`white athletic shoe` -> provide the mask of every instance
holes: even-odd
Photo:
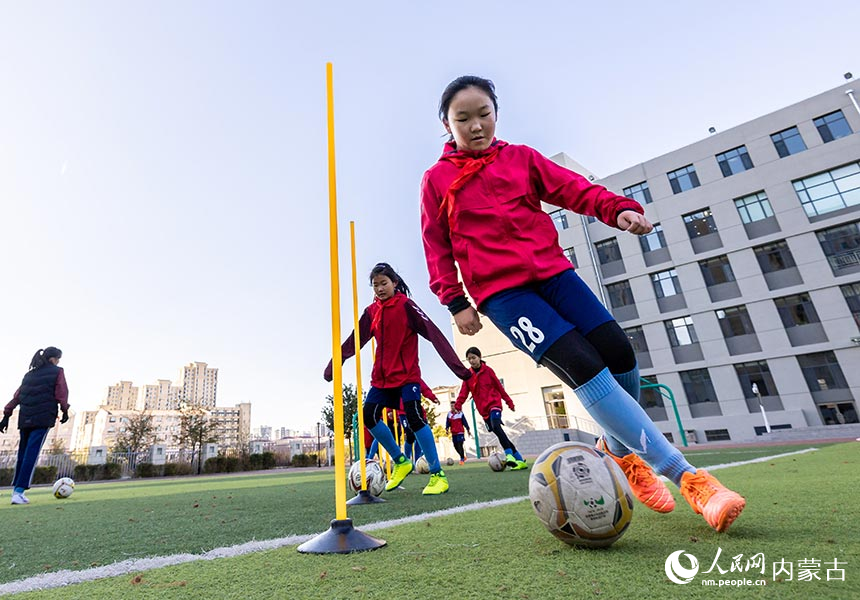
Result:
[[[23,493],[13,492],[11,499],[11,504],[15,505],[18,504],[28,504],[30,500],[26,498]]]

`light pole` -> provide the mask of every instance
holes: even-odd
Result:
[[[322,467],[321,466],[320,449],[320,438],[321,422],[317,422],[317,452],[318,468]]]
[[[757,396],[760,409],[763,417],[765,427],[767,433],[771,433],[771,429],[766,415],[766,412],[762,403],[760,390],[755,382],[752,385],[752,392]]]

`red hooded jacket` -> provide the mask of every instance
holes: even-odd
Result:
[[[463,284],[478,306],[494,293],[544,280],[573,267],[558,244],[558,235],[551,217],[541,209],[541,201],[582,214],[594,216],[612,227],[617,227],[617,215],[624,210],[644,212],[639,202],[615,194],[546,158],[530,147],[494,140],[491,151],[498,146],[498,153],[494,160],[485,165],[456,192],[452,205],[440,211],[443,198],[461,171],[451,160],[471,156],[455,149],[453,143],[447,143],[438,162],[425,172],[421,188],[421,217],[425,256],[430,276],[430,287],[444,305],[464,295]],[[462,277],[462,285],[458,277],[457,266]]]
[[[455,411],[460,411],[470,392],[478,411],[484,419],[489,419],[491,411],[495,409],[502,410],[502,405],[501,401],[503,398],[510,409],[514,410],[514,403],[504,388],[493,370],[483,360],[480,367],[476,372],[473,368],[473,374],[471,378],[463,382],[454,406]]]
[[[371,376],[371,385],[378,388],[393,388],[421,381],[418,354],[418,334],[430,341],[440,356],[456,376],[467,380],[471,375],[470,370],[461,363],[450,343],[438,328],[412,300],[399,292],[385,301],[376,300],[365,309],[359,321],[359,329],[361,348],[367,343],[372,335],[376,341],[376,353]],[[342,360],[346,360],[355,354],[354,331],[342,345]],[[332,365],[331,360],[325,370],[324,376],[327,381],[332,380]]]

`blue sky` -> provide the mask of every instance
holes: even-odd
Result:
[[[0,385],[10,399],[36,348],[61,346],[74,409],[95,409],[110,385],[126,379],[142,385],[164,378],[177,380],[182,365],[199,360],[219,368],[219,404],[253,403],[252,423],[310,429],[331,387],[320,376],[331,352],[325,111],[325,62],[334,62],[344,336],[352,329],[347,222],[356,220],[361,307],[372,301],[365,274],[379,260],[391,262],[413,289],[415,300],[450,335],[448,314],[428,290],[418,220],[418,187],[423,171],[438,158],[444,137],[436,112],[441,89],[458,74],[478,74],[495,80],[500,102],[498,137],[552,154],[563,151],[602,177],[706,137],[709,125],[723,130],[841,84],[846,70],[860,74],[856,33],[860,4],[848,1],[788,2],[655,3],[463,2],[290,3],[280,2],[0,2]],[[422,367],[431,386],[456,382],[427,344],[422,347]],[[351,361],[344,370],[346,382],[355,380]]]

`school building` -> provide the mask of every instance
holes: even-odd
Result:
[[[769,440],[801,429],[820,437],[860,434],[857,409],[860,395],[860,111],[854,89],[856,81],[841,86],[601,179],[562,153],[552,158],[617,193],[639,200],[655,230],[640,238],[548,204],[544,207],[556,223],[560,243],[580,275],[611,310],[634,344],[643,378],[671,389],[674,407],[665,388],[645,388],[639,401],[668,438],[680,446],[682,429],[689,442]],[[518,406],[517,413],[504,412],[505,423],[517,433],[529,454],[572,435],[587,438],[598,431],[570,389],[518,351],[485,318],[485,329],[471,338],[454,331],[455,347],[462,357],[469,346],[479,346]]]

